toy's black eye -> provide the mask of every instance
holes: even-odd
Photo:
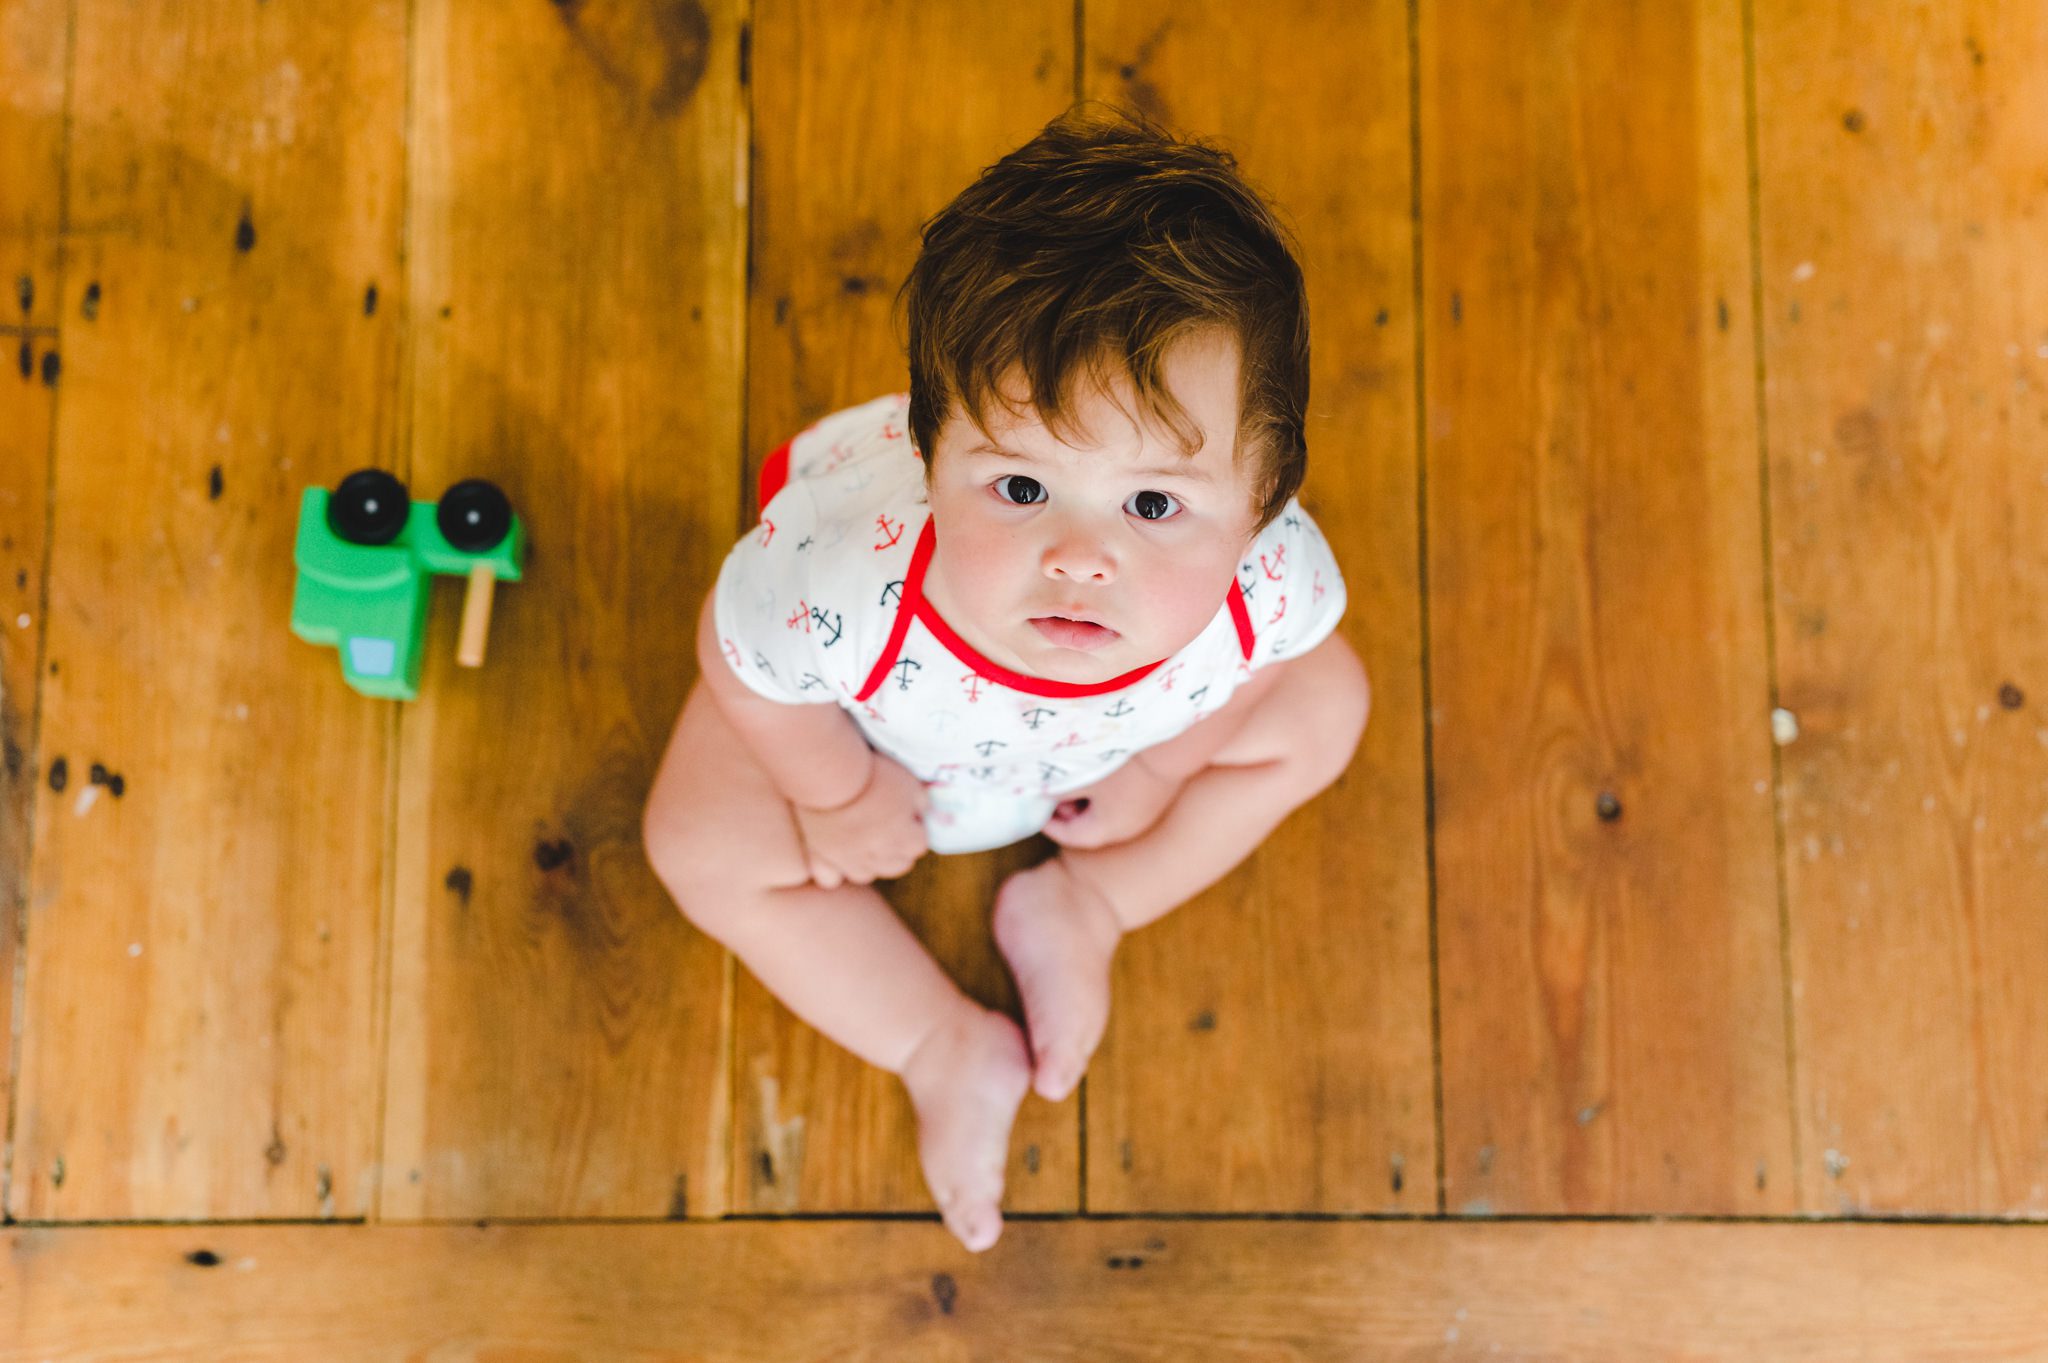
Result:
[[[484,553],[497,546],[509,532],[512,516],[509,498],[494,484],[484,479],[468,479],[451,486],[437,505],[437,526],[453,548],[465,553]]]
[[[1132,499],[1136,507],[1135,513],[1141,518],[1150,521],[1156,521],[1168,518],[1171,514],[1171,504],[1174,500],[1169,495],[1153,490],[1146,490],[1135,494]]]
[[[998,495],[1004,496],[1004,500],[1012,500],[1006,493],[1006,489],[1013,484],[1023,484],[1026,488],[1043,493],[1043,488],[1036,480],[1020,475],[1010,475],[998,479],[995,485],[998,490]],[[1016,504],[1034,504],[1038,499],[1027,494],[1026,498]]]
[[[330,496],[327,507],[327,519],[330,530],[347,543],[370,546],[387,544],[396,539],[408,521],[410,502],[404,484],[388,471],[368,467],[346,476]]]

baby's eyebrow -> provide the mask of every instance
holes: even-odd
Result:
[[[1154,466],[1134,471],[1138,476],[1172,478],[1198,483],[1211,484],[1215,479],[1207,472],[1191,466]],[[985,443],[968,448],[966,454],[991,454],[1023,462],[1036,463],[1041,462],[1030,455],[997,447],[991,444]]]

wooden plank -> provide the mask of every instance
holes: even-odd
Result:
[[[1013,1221],[991,1251],[967,1256],[938,1224],[892,1221],[676,1225],[278,1226],[13,1229],[0,1279],[0,1327],[12,1359],[134,1359],[141,1339],[155,1357],[416,1359],[607,1358],[704,1363],[852,1356],[897,1359],[1080,1356],[1096,1359],[1243,1358],[1627,1361],[1648,1359],[1918,1362],[2037,1358],[2048,1343],[2048,1227],[1980,1225],[1443,1222]]]
[[[1424,3],[1420,12],[1423,302],[1431,657],[1446,1205],[1452,1212],[1767,1212],[1795,1207],[1774,837],[1752,333],[1741,9],[1736,0],[1698,0],[1627,12]]]
[[[1264,7],[1129,1],[1086,6],[1087,94],[1136,106],[1181,134],[1222,143],[1299,235],[1313,329],[1309,473],[1300,499],[1330,540],[1344,571],[1349,603],[1340,627],[1373,678],[1373,717],[1346,777],[1288,818],[1239,868],[1201,895],[1119,945],[1109,1026],[1087,1082],[1089,1209],[1434,1211],[1436,1202],[1420,608],[1417,578],[1412,188],[1407,7],[1400,3],[1345,5],[1313,0]]]
[[[698,1215],[725,1212],[727,978],[722,950],[689,929],[646,863],[640,819],[656,765],[694,672],[694,604],[727,549],[738,503],[745,183],[737,5],[468,7],[432,0],[414,6],[411,323],[416,345],[412,487],[423,500],[470,476],[497,482],[529,529],[525,578],[499,588],[483,667],[454,666],[461,584],[440,583],[419,701],[404,712],[397,840],[391,1050],[381,1216]]]
[[[400,252],[404,5],[392,0],[340,9],[80,6],[76,18],[65,308],[97,295],[96,316],[65,320],[41,747],[69,780],[38,784],[11,1214],[34,1219],[361,1216],[371,1199],[379,1064],[378,939],[387,762],[384,710],[342,687],[334,654],[301,644],[288,633],[298,489],[391,456],[398,328],[392,315],[364,316],[365,284],[395,279]]]
[[[19,956],[19,926],[27,905],[27,877],[35,787],[40,775],[37,739],[37,674],[43,637],[49,446],[61,371],[63,284],[60,235],[67,6],[59,0],[23,0],[0,8],[0,213],[0,923],[0,979],[9,982],[0,999],[0,1034],[12,1040],[18,1028],[13,987]],[[0,1086],[11,1112],[15,1078],[10,1067]]]
[[[2041,458],[2048,413],[2048,281],[2041,273],[2044,145],[2038,111],[2048,105],[2048,34],[2037,5],[1980,2],[1909,9],[1881,27],[1848,3],[1758,7],[1756,43],[1762,282],[1780,698],[1799,734],[1783,751],[1786,858],[1805,1209],[1822,1212],[2048,1213],[2048,939],[2041,917],[2048,877],[2048,479]]]
[[[1074,8],[1050,1],[1006,7],[844,7],[808,0],[761,5],[754,20],[754,282],[750,298],[746,526],[758,517],[756,478],[764,455],[821,415],[909,386],[902,331],[891,321],[893,297],[917,255],[920,227],[990,162],[1027,140],[1071,102]],[[735,1022],[735,1206],[754,1211],[926,1210],[934,1206],[917,1159],[915,1115],[899,1079],[862,1061],[802,1023],[742,969]],[[882,892],[970,997],[1022,1021],[1022,1009],[987,926],[996,888],[1005,876],[1056,851],[1048,839],[1034,838],[994,852],[926,859]],[[1004,1206],[1009,1211],[1049,1211],[1079,1205],[1077,1101],[1054,1105],[1028,1094],[1013,1129]]]

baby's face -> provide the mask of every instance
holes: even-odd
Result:
[[[1118,400],[1131,416],[1083,382],[1077,438],[1101,442],[1081,448],[1061,444],[1027,406],[1021,419],[992,403],[988,443],[956,403],[938,437],[929,481],[935,543],[923,591],[948,624],[986,657],[1017,672],[1055,681],[1095,683],[1169,656],[1197,636],[1223,606],[1257,519],[1248,469],[1234,468],[1232,454],[1237,421],[1238,357],[1235,339],[1213,331],[1177,345],[1162,364],[1167,385],[1205,435],[1197,455],[1184,456],[1169,429],[1146,429],[1129,381],[1119,376]],[[1003,386],[1013,402],[1024,405],[1022,378],[1013,372]],[[1084,616],[1095,629],[1062,622]]]

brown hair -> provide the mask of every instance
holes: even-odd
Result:
[[[1237,338],[1240,358],[1239,419],[1233,458],[1252,457],[1260,531],[1298,490],[1306,471],[1305,418],[1309,386],[1309,336],[1305,287],[1288,232],[1264,199],[1240,176],[1231,153],[1202,141],[1180,141],[1139,112],[1112,106],[1102,113],[1078,103],[986,170],[922,227],[922,249],[896,298],[907,309],[911,434],[930,471],[938,434],[955,399],[985,437],[984,405],[991,397],[1021,417],[999,387],[1000,375],[1019,365],[1029,385],[1029,402],[1057,439],[1073,428],[1071,384],[1085,373],[1110,397],[1106,381],[1118,362],[1147,413],[1168,425],[1190,456],[1202,435],[1161,379],[1161,358],[1175,342],[1203,328],[1222,327]]]

